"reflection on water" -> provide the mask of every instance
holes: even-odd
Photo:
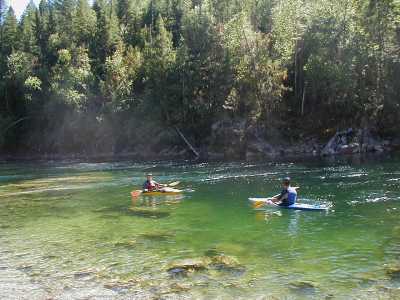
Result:
[[[15,290],[20,296],[28,292],[38,299],[53,297],[66,298],[135,297],[248,298],[265,297],[318,299],[333,297],[345,299],[350,295],[355,298],[399,298],[400,250],[400,225],[398,215],[400,211],[399,161],[396,157],[373,161],[358,157],[356,163],[345,158],[340,161],[301,161],[289,163],[206,163],[190,165],[181,163],[118,163],[0,164],[0,287],[0,298],[7,297],[7,291]],[[246,200],[250,196],[265,197],[280,192],[279,180],[288,173],[301,188],[299,197],[303,202],[332,204],[335,210],[328,213],[281,210],[274,208],[253,209]],[[150,170],[162,182],[182,181],[181,187],[186,191],[181,195],[143,196],[132,199],[130,191],[141,186],[144,174]]]

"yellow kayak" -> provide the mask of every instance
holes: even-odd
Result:
[[[169,187],[165,187],[160,190],[156,191],[147,192],[141,191],[141,194],[147,196],[152,196],[169,195],[175,195],[180,194],[184,191],[183,190],[171,188]],[[138,196],[139,189],[134,191],[132,191],[131,194],[133,197]]]

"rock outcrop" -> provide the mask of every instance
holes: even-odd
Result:
[[[338,131],[329,141],[324,147],[321,152],[322,155],[351,154],[371,152],[382,152],[389,149],[389,142],[381,140],[371,133],[371,130],[366,128],[364,129],[352,130],[354,129],[350,128],[343,131]]]

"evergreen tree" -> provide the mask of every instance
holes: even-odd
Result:
[[[76,0],[55,0],[53,5],[55,9],[58,32],[62,40],[64,46],[69,45],[73,39],[73,35],[74,31],[73,22],[76,6]]]
[[[106,4],[103,0],[96,0],[93,5],[93,9],[96,15],[96,27],[95,36],[91,45],[92,58],[95,62],[96,74],[102,79],[104,72],[104,63],[109,52],[109,41],[110,39],[109,34],[107,17]]]
[[[20,32],[21,40],[20,38],[21,45],[21,49],[26,52],[36,53],[37,44],[34,30],[34,26],[36,14],[37,9],[33,1],[31,0],[24,12],[21,18],[20,25]]]
[[[130,15],[131,5],[131,1],[129,0],[117,0],[116,9],[116,13],[120,23],[122,25],[125,27],[127,26],[130,18],[129,13]]]
[[[91,8],[86,0],[78,0],[77,6],[76,13],[74,17],[74,39],[78,45],[82,45],[89,46],[90,43],[94,36],[96,25],[96,17],[95,13]]]
[[[7,57],[7,56],[11,54],[14,49],[15,51],[18,47],[18,23],[12,7],[10,7],[6,15],[2,28],[2,44],[1,48],[3,56]]]
[[[162,117],[168,122],[170,119],[170,115],[168,99],[168,94],[165,89],[168,85],[169,74],[175,61],[175,52],[172,46],[172,35],[166,30],[163,19],[160,15],[156,22],[156,35],[152,38],[152,31],[148,28],[148,36],[144,51],[144,67],[147,80],[146,84],[147,90],[147,94],[150,96],[148,100],[150,110],[158,110]]]

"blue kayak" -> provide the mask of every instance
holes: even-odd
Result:
[[[300,210],[317,211],[326,211],[330,208],[329,207],[324,205],[316,205],[301,203],[296,203],[292,205],[288,206],[280,206],[274,203],[269,199],[271,198],[248,198],[248,200],[255,204],[265,205],[286,209]]]

